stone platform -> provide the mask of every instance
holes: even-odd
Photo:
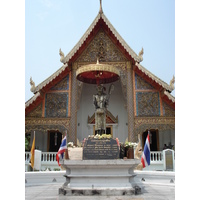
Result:
[[[115,194],[122,195],[132,195],[141,192],[141,188],[134,183],[134,178],[135,174],[133,169],[140,163],[140,160],[132,159],[122,160],[124,159],[118,159],[114,160],[81,160],[77,161],[71,160],[65,160],[60,164],[66,169],[66,173],[64,176],[66,177],[66,181],[63,185],[59,190],[59,194],[70,195],[75,195],[73,194],[82,195],[95,195],[93,194],[102,195],[117,195]]]

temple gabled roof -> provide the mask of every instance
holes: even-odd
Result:
[[[93,31],[96,25],[102,20],[111,32],[131,57],[132,58],[137,62],[141,62],[143,60],[142,57],[137,55],[129,46],[120,35],[112,25],[109,21],[104,14],[105,13],[98,13],[97,17],[94,20],[83,36],[81,38],[77,44],[74,47],[64,58],[62,62],[64,63],[68,63],[70,60],[77,52],[85,42],[89,36]]]
[[[102,11],[101,8],[99,12],[94,20],[85,33],[74,47],[66,56],[60,51],[61,58],[60,60],[63,64],[63,66],[45,80],[35,87],[34,87],[32,91],[35,95],[30,99],[26,102],[25,107],[26,108],[35,101],[41,98],[41,91],[46,91],[51,87],[54,82],[54,84],[60,80],[68,73],[73,62],[78,58],[94,37],[101,28],[103,28],[116,45],[123,53],[127,58],[127,59],[132,61],[135,67],[135,71],[145,76],[149,81],[154,83],[160,91],[165,91],[164,95],[172,102],[174,103],[175,99],[170,93],[173,91],[173,87],[169,85],[150,72],[139,63],[143,60],[142,54],[137,55],[129,46],[120,35],[109,21]]]
[[[97,16],[92,23],[85,33],[74,47],[67,55],[63,57],[61,62],[64,64],[64,65],[48,78],[37,86],[35,88],[33,91],[33,93],[35,93],[42,89],[54,79],[62,73],[67,67],[71,65],[71,64],[83,50],[84,47],[85,49],[85,44],[88,44],[91,40],[91,39],[94,35],[94,31],[95,33],[99,30],[98,28],[98,24],[100,24],[106,26],[110,33],[115,39],[115,40],[119,42],[119,44],[123,50],[126,51],[130,58],[139,63],[140,62],[143,60],[142,56],[138,56],[129,46],[120,35],[112,25],[109,21],[104,14],[99,12]]]

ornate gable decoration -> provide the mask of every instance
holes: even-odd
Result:
[[[42,117],[42,103],[40,103],[36,108],[27,115],[27,117],[33,117],[37,118],[38,117]]]
[[[79,62],[96,62],[98,56],[100,62],[112,62],[112,61],[116,62],[125,61],[127,60],[123,54],[120,51],[114,44],[104,31],[101,29],[90,43],[88,46],[77,60]]]
[[[118,124],[118,116],[114,117],[110,111],[106,110],[106,124]],[[88,124],[95,124],[95,112],[90,118],[88,115]]]
[[[51,88],[50,90],[54,91],[59,90],[69,90],[69,74],[64,78],[62,79],[64,80],[62,80]]]
[[[136,89],[140,89],[144,90],[147,89],[151,90],[152,89],[156,89],[148,83],[142,78],[136,74],[135,77],[135,87]]]

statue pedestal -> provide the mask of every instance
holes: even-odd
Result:
[[[141,192],[141,188],[136,185],[133,180],[135,175],[133,170],[140,162],[140,160],[131,159],[127,160],[118,159],[116,160],[80,160],[82,161],[64,160],[61,164],[66,170],[66,175],[65,173],[66,181],[64,184],[59,190],[59,194],[70,195],[96,195],[132,195],[138,192]]]

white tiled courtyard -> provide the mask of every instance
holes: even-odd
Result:
[[[175,200],[175,172],[148,172],[136,171],[137,176],[135,178],[136,182],[143,186],[143,190],[142,194],[129,196],[66,196],[58,194],[58,189],[61,187],[65,180],[63,176],[65,174],[65,170],[60,172],[36,172],[35,176],[33,172],[25,173],[25,200],[55,199],[62,200],[66,199],[73,200],[82,200],[86,199],[91,200],[96,199],[101,200],[105,199],[114,200],[114,199],[119,200],[129,200],[133,199],[144,200],[150,199],[157,200]],[[37,175],[38,178],[36,178],[36,173]]]

